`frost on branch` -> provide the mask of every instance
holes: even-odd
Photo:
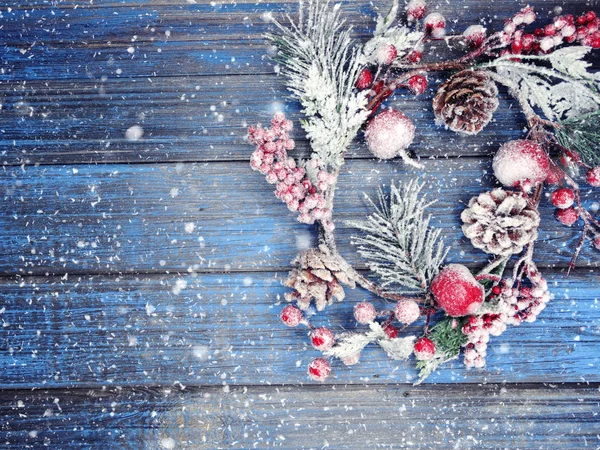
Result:
[[[301,102],[306,119],[302,125],[311,141],[313,151],[326,165],[336,168],[344,164],[343,156],[347,148],[368,116],[366,92],[354,92],[354,84],[361,69],[358,53],[350,36],[351,27],[344,27],[344,20],[340,19],[339,4],[331,7],[327,1],[310,0],[306,9],[300,2],[299,21],[295,23],[288,17],[290,23],[287,28],[275,20],[281,34],[268,36],[278,48],[277,59],[283,67],[283,72],[288,78],[288,88]]]
[[[434,202],[427,203],[420,193],[423,186],[416,180],[397,186],[392,183],[389,199],[380,190],[378,204],[368,199],[375,210],[365,221],[351,221],[350,225],[364,232],[364,235],[353,237],[353,244],[357,246],[359,254],[366,259],[371,270],[381,279],[383,288],[389,286],[399,293],[424,293],[432,280],[438,272],[448,251],[439,238],[440,232],[429,227],[430,216],[424,216],[425,209]]]

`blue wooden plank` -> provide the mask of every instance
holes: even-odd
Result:
[[[0,174],[0,239],[4,244],[0,250],[0,271],[6,274],[20,274],[167,271],[263,270],[288,266],[298,249],[312,239],[314,228],[296,222],[292,213],[271,193],[273,188],[260,175],[251,171],[247,163],[192,164],[8,167]],[[434,224],[440,227],[449,244],[454,246],[448,261],[472,264],[486,261],[486,255],[468,244],[460,230],[460,213],[470,198],[492,187],[494,180],[484,173],[489,169],[489,160],[466,159],[426,161],[422,174],[428,195],[439,200],[431,209]],[[370,211],[362,193],[375,194],[378,184],[409,179],[417,174],[397,161],[382,163],[355,159],[346,165],[340,179],[336,210],[340,250],[352,263],[360,263],[350,244],[350,236],[354,231],[345,224],[348,219],[362,219]],[[553,219],[553,207],[545,199],[540,208],[544,219],[537,248],[537,259],[545,266],[565,266],[570,259],[572,249],[579,235],[576,229],[563,226]],[[580,265],[596,265],[599,259],[598,251],[586,245],[579,260]],[[596,197],[595,190],[583,191],[590,205]]]
[[[183,78],[123,79],[105,81],[32,82],[24,86],[19,82],[0,82],[0,94],[3,98],[3,112],[0,116],[2,160],[5,164],[124,162],[247,160],[252,149],[245,141],[248,123],[267,123],[276,109],[283,108],[298,128],[293,132],[299,147],[295,154],[307,155],[307,144],[298,121],[301,117],[297,102],[289,100],[283,79],[275,76],[253,76],[223,76]],[[431,91],[418,98],[400,91],[389,103],[409,116],[417,126],[417,136],[411,147],[419,156],[461,156],[491,154],[504,142],[522,136],[523,118],[512,109],[514,105],[503,91],[499,110],[495,114],[493,122],[480,135],[466,138],[434,124],[431,101],[436,83],[432,80]],[[349,151],[347,158],[367,158],[373,155],[365,147],[361,134]],[[135,125],[142,127],[144,134],[140,140],[126,140],[126,130]]]
[[[261,387],[235,388],[225,392],[219,387],[181,390],[177,387],[166,389],[139,389],[79,391],[21,391],[0,393],[0,441],[5,449],[45,448],[82,449],[152,449],[281,448],[285,449],[316,448],[354,449],[361,448],[421,448],[426,449],[517,448],[521,449],[594,448],[600,442],[597,434],[598,394],[597,385],[571,385],[563,387],[494,385],[476,386],[454,386],[443,385],[414,388],[398,386],[360,387],[340,386],[336,388]]]
[[[304,328],[290,329],[280,323],[281,300],[286,289],[279,284],[286,273],[170,274],[152,276],[33,278],[0,281],[0,319],[3,325],[0,359],[0,389],[45,387],[52,388],[108,386],[204,385],[309,384],[305,366],[320,353],[310,347]],[[492,339],[488,348],[487,369],[467,371],[460,360],[448,364],[428,379],[426,383],[559,382],[577,381],[600,382],[600,315],[598,286],[589,282],[593,274],[588,271],[579,271],[567,279],[557,272],[547,274],[554,297],[537,322],[511,328],[504,335]],[[361,363],[348,369],[338,360],[333,360],[334,375],[326,382],[334,384],[363,384],[410,383],[415,381],[414,361],[400,362],[390,360],[379,347],[373,346],[363,352]],[[311,319],[316,326],[330,326],[336,333],[355,326],[352,310],[355,303],[369,298],[382,308],[389,306],[361,290],[348,290],[348,300],[330,307],[326,313]],[[406,331],[419,333],[421,329],[415,327]]]

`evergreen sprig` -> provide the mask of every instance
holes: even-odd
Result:
[[[352,27],[344,27],[345,22],[340,16],[340,4],[330,6],[329,2],[324,0],[309,0],[307,7],[300,1],[299,18],[297,24],[288,15],[289,25],[285,26],[274,20],[281,33],[267,36],[278,48],[278,53],[275,59],[282,65],[282,71],[288,80],[288,88],[300,101],[308,120],[302,121],[302,125],[311,141],[313,152],[326,164],[336,168],[343,164],[345,151],[368,116],[366,92],[355,92],[354,85],[361,67],[358,55],[360,50],[350,37]]]
[[[448,251],[440,239],[440,230],[433,229],[429,226],[430,216],[425,216],[425,209],[435,202],[426,202],[424,196],[420,195],[423,185],[417,179],[398,186],[392,183],[388,199],[380,187],[377,204],[369,198],[370,203],[376,211],[364,221],[351,221],[350,225],[366,233],[360,236],[353,236],[353,244],[357,246],[359,254],[366,259],[371,270],[380,278],[383,287],[389,287],[399,293],[424,293],[439,270]]]
[[[582,161],[586,164],[592,166],[596,166],[600,165],[600,129],[597,127],[600,122],[600,110],[591,113],[579,116],[560,122],[556,132],[556,136],[560,144],[567,149],[576,151],[580,156]]]

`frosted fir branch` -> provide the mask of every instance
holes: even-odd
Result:
[[[382,287],[392,286],[393,290],[400,293],[424,293],[439,270],[448,251],[440,239],[441,230],[434,230],[429,226],[430,216],[425,216],[425,209],[434,202],[427,203],[420,193],[423,186],[417,179],[398,186],[392,183],[389,198],[379,189],[378,203],[368,199],[375,211],[364,221],[353,221],[348,224],[366,233],[361,236],[353,236],[353,244],[357,246],[359,254],[366,259],[371,270],[381,279]]]
[[[578,116],[568,120],[559,122],[559,126],[555,132],[556,137],[560,145],[570,150],[577,152],[580,157],[582,162],[592,167],[600,165],[600,131],[597,126],[600,122],[600,110],[589,114]]]
[[[314,154],[327,165],[337,168],[343,165],[345,151],[368,116],[366,92],[354,92],[354,84],[361,67],[357,56],[360,52],[350,37],[351,27],[344,28],[344,21],[340,16],[340,5],[330,6],[329,1],[317,0],[310,0],[307,7],[300,1],[299,22],[295,23],[288,15],[289,25],[285,26],[274,19],[274,23],[279,28],[280,34],[266,36],[278,47],[277,59],[280,63],[287,78],[288,88],[300,101],[307,119],[301,123],[311,141]]]
[[[373,342],[377,343],[385,350],[389,357],[395,360],[407,359],[412,354],[414,345],[415,336],[409,336],[401,338],[389,338],[380,324],[374,321],[370,325],[370,331],[363,333],[348,333],[340,337],[335,345],[322,353],[327,356],[332,356],[342,359],[351,358],[358,354],[369,344]]]

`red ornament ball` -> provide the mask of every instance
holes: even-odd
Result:
[[[308,374],[313,380],[321,382],[328,378],[331,372],[331,367],[328,361],[323,358],[316,358],[309,364],[308,369]]]
[[[303,314],[300,309],[293,305],[287,305],[282,311],[280,316],[283,323],[290,327],[294,327],[299,325],[303,318]]]
[[[392,325],[388,323],[383,326],[383,330],[388,338],[393,339],[398,337],[398,330]]]
[[[369,88],[372,84],[373,80],[373,76],[372,72],[368,69],[364,68],[359,74],[355,84],[356,87],[361,90]]]
[[[579,216],[578,212],[574,208],[570,208],[557,210],[556,215],[557,220],[562,224],[566,226],[572,226],[578,220]]]
[[[586,179],[589,184],[594,187],[600,187],[600,165],[589,170],[586,175]]]
[[[575,195],[572,189],[566,188],[562,188],[554,191],[551,195],[551,201],[553,205],[560,209],[566,209],[570,207],[574,204]]]
[[[408,87],[411,92],[416,95],[420,95],[424,93],[427,88],[428,84],[426,77],[420,75],[416,75],[411,77],[408,81]]]
[[[312,345],[315,349],[323,351],[328,349],[332,347],[335,341],[334,333],[329,329],[325,327],[321,327],[312,331],[310,335]]]
[[[435,346],[434,342],[430,339],[426,337],[422,337],[417,340],[414,345],[414,353],[417,360],[426,361],[433,359],[435,352]]]
[[[394,312],[396,317],[398,321],[406,325],[411,324],[417,320],[420,316],[420,308],[418,304],[413,300],[409,299],[402,299],[397,302],[395,308]]]
[[[548,156],[543,148],[538,144],[529,140],[513,140],[502,145],[494,157],[493,162],[493,170],[496,177],[504,186],[511,187],[521,187],[526,190],[530,190],[532,186],[543,182],[547,178],[550,167],[550,162]]]
[[[368,146],[373,155],[380,159],[389,159],[393,158],[403,151],[412,143],[415,133],[415,127],[411,120],[404,114],[390,108],[382,112],[373,118],[368,124],[366,128],[365,135]]]
[[[440,307],[445,310],[448,315],[454,317],[459,317],[475,313],[484,301],[484,291],[482,286],[471,273],[468,268],[460,264],[450,264],[442,269],[434,279],[431,284],[430,289]]]
[[[377,49],[375,55],[375,59],[378,65],[390,65],[396,59],[397,55],[397,50],[395,46],[391,44],[381,44]]]
[[[374,321],[376,317],[376,310],[373,304],[368,302],[362,302],[357,304],[354,308],[354,316],[357,322],[361,324],[368,324]]]

